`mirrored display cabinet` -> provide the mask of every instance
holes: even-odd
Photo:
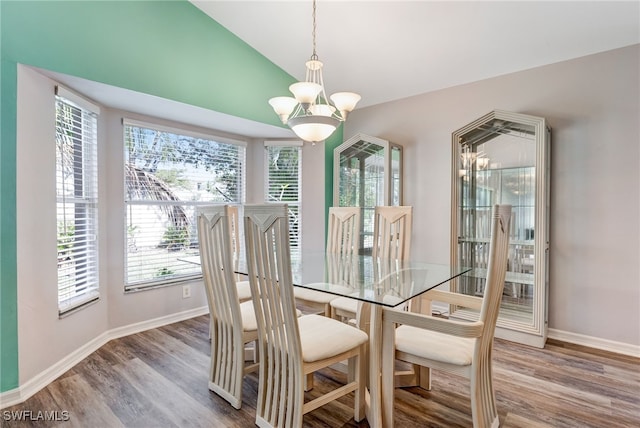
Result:
[[[550,129],[546,125],[544,118],[496,110],[452,133],[452,182],[451,261],[456,264],[471,267],[470,273],[452,282],[453,290],[480,297],[484,291],[489,242],[491,209],[494,204],[512,204],[509,257],[505,284],[495,337],[544,348],[547,335],[548,268],[549,162]],[[453,318],[474,319],[478,315],[471,310],[454,306],[450,311]]]
[[[402,146],[382,139],[361,134],[356,134],[334,149],[334,206],[358,206],[362,208],[360,243],[360,250],[362,254],[371,253],[372,243],[374,210],[375,206],[390,205],[402,205]]]

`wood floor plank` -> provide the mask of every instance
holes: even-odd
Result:
[[[208,390],[209,357],[205,356],[198,351],[162,332],[157,331],[153,333],[136,335],[135,342],[131,342],[132,346],[144,348],[145,352],[140,354],[140,359],[155,370],[159,374],[172,381],[174,385],[202,405],[210,407],[220,414],[222,418],[232,420],[236,415],[235,410],[224,400]],[[250,395],[256,396],[257,386],[255,391],[246,391]]]
[[[109,342],[95,352],[98,354],[112,365],[123,364],[137,357],[138,353],[135,349],[130,347],[122,340],[117,339]]]
[[[246,376],[243,386],[243,404],[239,411],[208,389],[210,341],[208,336],[209,316],[195,318],[111,341],[25,402],[4,410],[13,411],[71,411],[69,423],[36,421],[2,421],[2,428],[71,426],[94,427],[222,427],[241,428],[254,426],[258,379],[256,373]],[[551,340],[543,350],[496,339],[494,349],[494,383],[501,428],[640,428],[640,359]],[[395,389],[395,427],[469,428],[472,424],[468,380],[450,374],[434,371],[431,392],[416,387]],[[353,398],[351,394],[305,415],[303,426],[308,428],[331,427],[369,427],[367,422],[356,423],[353,419]],[[307,401],[345,382],[344,373],[328,368],[316,374],[314,388],[305,394]]]
[[[503,421],[503,426],[511,428],[554,428],[547,424],[529,419],[525,417],[509,413]]]
[[[199,350],[206,355],[210,355],[209,328],[209,318],[208,315],[197,320],[193,319],[184,321],[176,325],[160,327],[159,330],[174,337],[179,340],[192,347]],[[203,338],[208,339],[203,341]]]
[[[58,422],[40,421],[32,421],[32,414],[39,411],[60,412],[64,410],[51,394],[50,388],[44,388],[25,402],[1,411],[2,417],[0,420],[0,427],[5,428],[13,428],[17,427],[24,428],[33,426],[42,427],[48,427],[55,426]]]
[[[216,413],[192,399],[172,382],[138,359],[134,359],[125,365],[114,366],[114,370],[141,392],[154,404],[157,410],[167,415],[177,426],[210,427],[212,422],[218,419]]]
[[[184,342],[160,330],[151,330],[140,335],[148,343],[160,348],[164,352],[168,352],[173,357],[183,362],[198,372],[208,373],[210,366],[210,352],[203,353]],[[211,349],[208,346],[207,350]]]
[[[87,426],[102,427],[111,427],[115,428],[124,426],[120,420],[104,402],[104,397],[100,391],[94,389],[81,375],[73,375],[75,376],[65,377],[53,383],[47,387],[63,411],[69,411],[69,419],[65,426],[82,428]]]
[[[125,426],[174,426],[170,419],[164,413],[155,411],[154,404],[145,394],[134,387],[131,383],[127,381],[113,368],[129,364],[134,359],[128,359],[119,364],[112,365],[97,352],[77,365],[76,372],[84,377],[95,390],[101,391],[104,401],[118,417]]]

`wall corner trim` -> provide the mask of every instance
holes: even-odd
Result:
[[[210,309],[206,306],[185,311],[109,330],[84,345],[68,355],[44,371],[33,377],[17,388],[0,393],[0,410],[23,402],[44,388],[50,383],[111,340],[119,338],[199,316],[208,314]]]

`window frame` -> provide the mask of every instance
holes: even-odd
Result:
[[[300,256],[302,249],[302,188],[303,142],[299,140],[293,141],[264,141],[264,199],[266,204],[278,204],[285,203],[289,205],[290,247],[290,251],[292,259],[296,259]],[[270,150],[276,148],[297,149],[298,153],[297,174],[298,178],[296,183],[298,188],[297,197],[297,201],[294,202],[289,200],[277,201],[270,200],[270,191],[272,178],[270,174]],[[295,207],[297,211],[297,225],[295,232],[292,227],[292,222],[291,207]],[[292,236],[295,233],[297,237],[297,242],[292,242]]]
[[[190,211],[189,229],[196,228],[195,214],[199,206],[222,204],[243,204],[246,198],[247,176],[247,141],[218,135],[214,131],[208,132],[199,132],[179,127],[169,126],[155,122],[142,121],[124,117],[122,121],[122,130],[123,134],[122,149],[124,153],[123,165],[124,207],[124,220],[123,277],[124,291],[127,293],[148,290],[198,280],[202,278],[201,270],[198,262],[193,262],[194,268],[191,272],[185,273],[169,274],[166,278],[161,276],[135,281],[130,280],[135,271],[131,270],[129,225],[130,215],[129,210],[133,207],[181,207],[185,212]],[[130,197],[127,187],[126,171],[128,162],[127,131],[128,127],[141,128],[161,133],[171,134],[178,137],[215,142],[223,145],[237,147],[239,151],[237,159],[239,174],[237,180],[238,186],[236,199],[232,201],[219,202],[211,201],[197,201],[180,199],[170,200],[147,200]],[[197,234],[194,229],[189,235],[189,247],[192,253],[189,258],[199,259]],[[190,186],[197,185],[195,181],[189,180]],[[170,271],[173,266],[174,268],[175,264],[167,266]],[[210,155],[212,159],[216,155]],[[183,261],[188,258],[183,257]]]
[[[58,85],[55,89],[56,194],[57,250],[58,261],[57,265],[58,311],[59,317],[63,317],[97,301],[100,297],[99,250],[99,208],[98,119],[101,109],[96,105],[66,88]],[[65,159],[70,160],[73,178],[70,183],[65,177]],[[60,113],[62,107],[69,108],[72,116],[71,123],[63,123],[64,118]],[[67,232],[69,219],[67,204],[73,205],[72,232]],[[74,194],[70,195],[65,193],[65,185],[71,185]],[[67,129],[68,140],[61,133],[61,129]],[[70,150],[61,148],[61,144],[74,147]],[[72,154],[65,156],[60,151]],[[60,232],[61,222],[64,236]],[[79,223],[81,232],[77,232]]]

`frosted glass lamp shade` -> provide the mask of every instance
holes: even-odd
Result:
[[[309,109],[313,116],[314,115],[330,117],[336,109],[336,108],[330,105],[326,104],[315,104],[311,106],[310,105]]]
[[[287,122],[289,116],[293,111],[297,104],[298,104],[296,99],[291,97],[274,97],[269,100],[269,103],[273,108],[276,113],[280,118],[283,124]]]
[[[308,105],[315,101],[316,98],[322,89],[322,86],[319,84],[311,82],[299,82],[293,84],[289,87],[290,91],[294,94],[295,98],[299,103],[304,105]]]
[[[336,107],[341,113],[344,120],[349,112],[353,110],[361,98],[361,96],[355,93],[351,92],[338,92],[330,96],[331,101],[333,102]]]
[[[314,116],[301,116],[290,119],[288,123],[296,135],[303,140],[314,143],[326,140],[335,130],[339,124],[339,120],[332,117],[312,115]]]

